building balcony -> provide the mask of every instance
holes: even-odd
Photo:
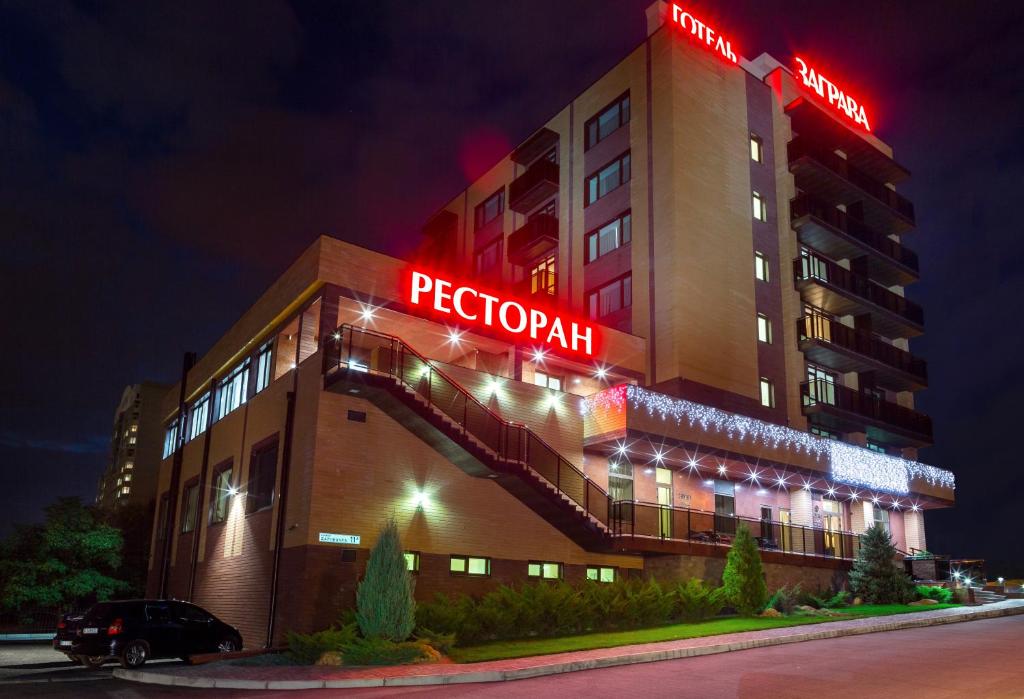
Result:
[[[794,262],[793,270],[796,287],[805,301],[833,315],[871,316],[871,329],[888,338],[913,337],[923,333],[924,313],[920,306],[861,275],[856,274],[828,259],[805,250]]]
[[[869,332],[849,327],[837,321],[818,315],[810,315],[797,320],[797,330],[800,349],[809,361],[839,372],[873,372],[879,384],[892,390],[901,391],[914,391],[927,387],[927,366],[925,361],[886,342]]]
[[[801,194],[792,200],[790,208],[792,227],[797,233],[800,241],[834,259],[850,259],[865,258],[868,272],[871,278],[885,285],[904,285],[917,280],[919,276],[918,255],[887,236],[873,230],[865,224],[840,210],[806,194]]]
[[[544,127],[533,134],[514,150],[511,156],[512,161],[524,165],[528,165],[544,155],[557,145],[559,140],[559,134],[552,130]]]
[[[837,432],[865,432],[870,441],[897,447],[924,447],[933,443],[932,418],[919,412],[879,398],[871,394],[820,379],[800,384],[804,415],[815,425]]]
[[[825,147],[798,136],[788,144],[789,167],[795,178],[798,189],[808,192],[822,200],[845,205],[848,211],[860,209],[860,218],[870,227],[885,234],[907,232],[915,226],[915,218],[913,204],[881,182],[866,174],[848,161]]]
[[[539,159],[528,167],[525,172],[511,182],[509,189],[509,208],[519,213],[527,213],[556,194],[559,188],[559,165],[546,159]]]
[[[533,216],[522,226],[510,235],[507,242],[509,262],[516,265],[523,265],[558,247],[558,219],[548,214],[538,214]]]

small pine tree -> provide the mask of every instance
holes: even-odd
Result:
[[[371,553],[364,579],[359,585],[356,598],[356,620],[364,637],[385,639],[396,642],[405,641],[411,634],[415,625],[415,605],[412,579],[408,571],[397,525],[394,519],[390,519],[383,528]]]
[[[758,546],[745,525],[740,525],[728,554],[723,576],[723,591],[728,602],[741,615],[752,615],[760,612],[765,606],[768,600],[768,592]]]
[[[851,589],[868,603],[879,604],[908,603],[914,599],[914,587],[910,578],[895,565],[896,549],[889,535],[881,525],[874,525],[861,537],[860,548],[849,576]]]

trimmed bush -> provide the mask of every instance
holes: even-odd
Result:
[[[426,644],[415,642],[405,642],[397,643],[381,638],[361,638],[356,640],[343,651],[343,662],[347,666],[390,665],[411,663],[429,658]]]
[[[915,587],[915,592],[918,599],[930,599],[935,600],[941,603],[949,603],[952,599],[953,595],[953,591],[948,588],[941,586],[931,586],[919,585]]]
[[[799,584],[791,587],[785,586],[778,589],[772,596],[767,603],[767,607],[774,609],[782,614],[787,615],[792,614],[799,602],[801,595]]]
[[[315,664],[325,652],[338,652],[343,653],[356,640],[357,630],[355,625],[350,625],[340,628],[332,628],[310,634],[301,634],[290,632],[286,633],[286,640],[288,647],[288,657],[297,664],[310,665]]]
[[[692,578],[685,583],[681,583],[676,587],[677,607],[676,617],[688,622],[699,622],[719,614],[725,603],[723,588],[710,587],[702,579]]]
[[[371,552],[364,579],[358,586],[356,602],[356,618],[363,636],[368,639],[378,638],[396,642],[404,641],[410,636],[415,625],[415,605],[411,579],[401,544],[397,525],[392,518],[384,526]]]
[[[727,561],[723,574],[723,583],[724,593],[728,602],[740,615],[749,616],[755,615],[763,610],[768,600],[768,593],[758,546],[746,526],[741,524],[738,528],[730,550],[727,556]]]
[[[861,545],[849,576],[851,590],[870,604],[906,604],[914,599],[914,586],[909,577],[895,565],[896,549],[888,533],[879,525],[874,525],[865,532],[861,539]]]

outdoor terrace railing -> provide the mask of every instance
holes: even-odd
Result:
[[[629,501],[615,501],[612,506],[613,534],[617,537],[687,541],[716,545],[729,545],[740,523],[746,525],[763,550],[783,553],[845,559],[853,559],[859,550],[860,536],[851,532],[723,514],[692,509]]]
[[[813,340],[838,346],[876,360],[893,368],[910,374],[923,382],[927,382],[927,366],[925,361],[904,350],[885,342],[870,332],[849,327],[837,321],[822,315],[815,314],[801,317],[797,321],[797,331],[800,341]]]
[[[398,337],[346,324],[342,326],[328,339],[324,354],[324,376],[342,369],[388,376],[419,397],[429,406],[446,416],[462,430],[481,444],[501,462],[527,466],[588,515],[610,529],[611,501],[607,493],[527,426],[506,420],[473,396],[469,391]]]

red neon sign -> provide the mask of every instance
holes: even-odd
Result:
[[[864,106],[827,78],[799,57],[794,57],[798,73],[803,85],[814,92],[820,97],[826,100],[831,107],[859,126],[870,132],[871,130]]]
[[[437,314],[446,315],[460,322],[500,331],[517,341],[537,341],[554,349],[594,357],[596,333],[593,325],[567,318],[547,310],[466,284],[454,283],[426,272],[413,270],[408,281],[408,301],[413,306],[426,308]]]
[[[720,35],[712,28],[676,4],[672,4],[672,22],[679,25],[682,29],[690,34],[692,38],[705,45],[707,49],[718,54],[726,60],[734,64],[738,63],[738,59],[731,46],[731,42]]]

